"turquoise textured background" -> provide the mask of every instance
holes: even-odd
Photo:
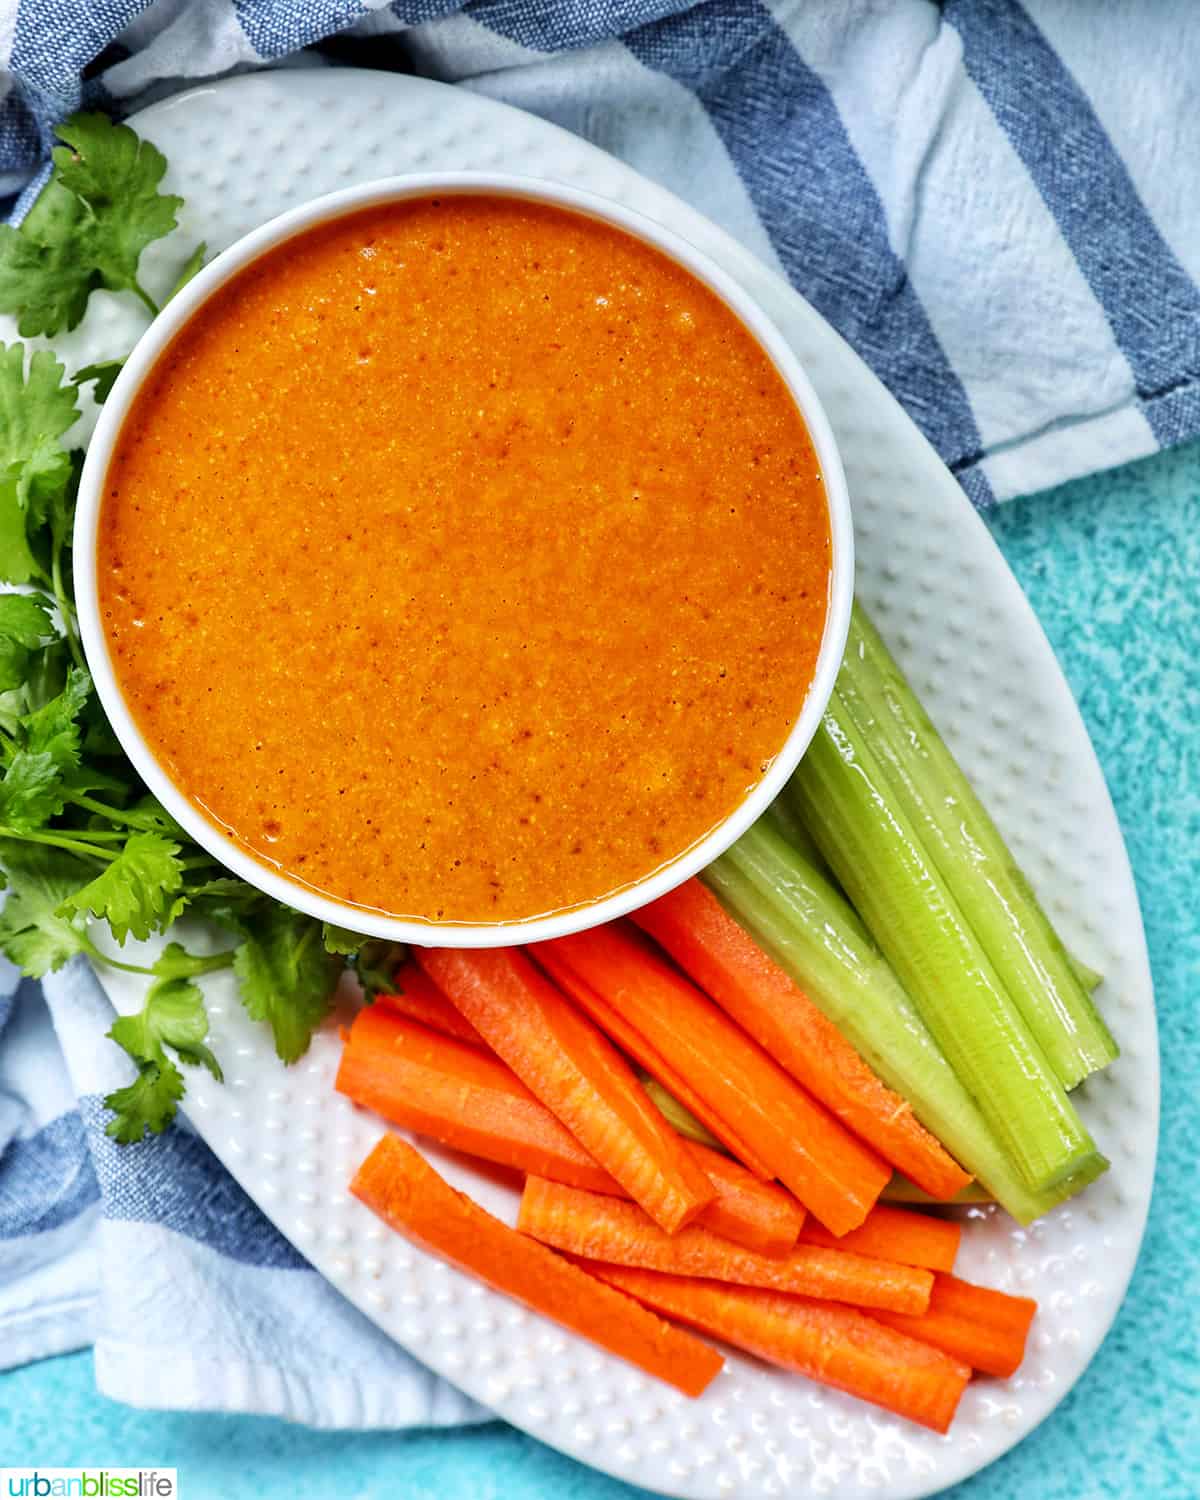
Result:
[[[1149,1231],[1126,1305],[1093,1365],[1055,1414],[1009,1456],[951,1492],[959,1500],[1194,1500],[1200,1493],[1200,1198],[1193,1158],[1200,1141],[1200,567],[1200,443],[1005,506],[991,519],[992,530],[1039,615],[1072,683],[1112,790],[1140,891],[1156,985],[1164,1067],[1162,1139]],[[526,1500],[552,1494],[559,1500],[629,1500],[641,1493],[580,1466],[498,1423],[470,1431],[377,1435],[321,1434],[262,1419],[133,1411],[96,1396],[88,1354],[52,1360],[0,1377],[0,1463],[177,1467],[183,1500],[495,1500]]]

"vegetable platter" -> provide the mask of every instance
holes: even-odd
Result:
[[[904,1076],[913,1110],[1017,1215],[978,1201],[941,1215],[870,1207],[888,1176],[874,1150],[841,1159],[831,1144],[784,1182],[808,1207],[798,1243],[781,1260],[762,1187],[708,1189],[708,1216],[725,1204],[724,1234],[696,1219],[709,1176],[682,1167],[686,1203],[642,1191],[637,1204],[532,1172],[522,1193],[464,1156],[421,1142],[424,1160],[381,1122],[333,1088],[355,1004],[352,969],[372,992],[395,987],[389,953],[286,911],[211,866],[131,785],[50,610],[69,621],[68,533],[75,393],[45,354],[25,367],[6,355],[7,574],[45,601],[4,606],[8,760],[21,774],[5,787],[6,950],[33,971],[80,952],[91,955],[122,1018],[113,1029],[138,1071],[114,1109],[114,1133],[131,1139],[163,1125],[183,1092],[185,1113],[264,1210],[328,1278],[382,1328],[501,1415],[586,1462],[675,1496],[932,1494],[998,1456],[1044,1418],[1080,1374],[1115,1315],[1137,1255],[1152,1179],[1158,1103],[1153,1001],[1135,892],[1104,782],[1063,678],[1018,586],[956,484],[887,393],[811,308],[714,225],[602,153],[522,113],[420,80],[359,74],[351,91],[328,73],[241,78],[151,107],[131,123],[171,163],[163,181],[157,156],[86,121],[60,164],[61,193],[0,256],[0,302],[21,313],[27,344],[51,346],[71,378],[100,396],[148,314],[203,258],[280,210],[347,183],[420,167],[504,169],[580,185],[673,226],[749,289],[798,352],[830,416],[844,459],[855,513],[860,610],[851,646],[880,671],[848,677],[778,816],[722,858],[692,895],[763,945],[777,973],[794,969],[787,913],[755,886],[814,892],[844,919],[843,946],[883,952],[1002,1147],[1000,1168],[981,1163],[962,1110]],[[1010,1005],[958,1008],[958,996],[995,978],[975,949],[1004,943],[963,891],[952,826],[936,812],[949,772],[935,745],[923,771],[901,753],[912,722],[887,740],[888,714],[914,714],[870,625],[872,620],[1032,882],[1064,947],[1048,944],[1074,1008],[1064,1044],[1061,1006],[1005,971]],[[738,1318],[758,1328],[799,1292],[809,1297],[815,1335],[852,1303],[870,1323],[869,1349],[911,1352],[911,1319],[936,1318],[974,1341],[933,1355],[905,1398],[870,1405],[731,1349]],[[698,1082],[661,1055],[668,1039],[610,988],[616,972],[697,979],[696,918],[661,904],[641,921],[663,952],[632,930],[564,940],[528,963],[573,1016],[622,1012],[601,1025],[662,1084]],[[456,956],[431,953],[419,969],[501,1055],[377,1006],[362,1014],[420,1037],[428,1061],[471,1054],[475,1071],[531,1068],[485,1007],[473,1009]],[[410,1244],[412,1235],[468,1264],[483,1255],[493,1280],[592,1315],[588,1342]],[[758,1100],[761,1130],[717,1165],[773,1153],[754,1182],[782,1174],[773,1152],[792,1084]],[[863,1004],[833,1020],[880,1077],[896,1052],[872,1031],[872,984],[864,979]],[[845,769],[900,790],[906,812],[869,831],[872,798],[846,801]],[[907,1150],[951,1192],[955,1173],[914,1134],[887,1150]],[[992,1074],[992,1059],[1032,1034],[1034,1066]],[[914,928],[905,881],[928,896],[916,950],[893,935]],[[1078,997],[1100,973],[1096,1002],[1121,1051]],[[704,1126],[732,1126],[700,1081]],[[1055,1208],[1035,1196],[1089,1183]],[[988,847],[991,825],[968,814],[973,838]],[[1071,1093],[1035,1082],[1041,1072],[1077,1084]],[[639,1370],[596,1345],[632,1347]],[[986,1012],[1004,1035],[982,1036],[974,1022]],[[961,1234],[951,1279],[944,1236]],[[701,1331],[660,1323],[644,1303]],[[858,1233],[857,1259],[834,1246]],[[704,1132],[660,1098],[694,1137]]]

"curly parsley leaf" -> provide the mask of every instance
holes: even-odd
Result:
[[[63,904],[62,912],[106,919],[116,941],[123,945],[129,933],[141,941],[170,924],[187,902],[182,895],[183,871],[178,844],[155,832],[136,832],[131,834],[118,856],[85,887],[71,894]]]
[[[6,840],[0,843],[0,863],[7,877],[8,895],[0,915],[0,950],[25,974],[38,979],[59,968],[76,954],[90,947],[80,922],[59,915],[59,907],[90,878],[91,870],[83,860],[58,849]]]
[[[271,1026],[277,1053],[284,1062],[293,1062],[307,1051],[313,1032],[327,1014],[341,964],[325,950],[321,922],[272,902],[237,924],[244,938],[235,951],[233,966],[243,1002],[252,1019],[266,1021]]]

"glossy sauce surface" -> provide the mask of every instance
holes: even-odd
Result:
[[[434,921],[510,921],[594,901],[680,855],[734,809],[783,745],[811,682],[827,609],[831,541],[824,493],[807,429],[763,350],[719,299],[670,260],[609,226],[554,208],[485,196],[450,196],[371,209],[301,235],[247,269],[206,303],[173,340],[133,403],[110,466],[101,520],[97,583],[115,671],[136,723],[173,780],[210,819],[261,860],[303,883],[363,907]]]

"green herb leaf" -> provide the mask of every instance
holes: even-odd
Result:
[[[65,368],[49,350],[36,350],[30,356],[26,373],[24,344],[0,345],[0,469],[7,469],[14,464],[24,465],[49,451],[67,457],[58,442],[79,418],[75,389],[69,384],[64,384]]]
[[[25,584],[38,577],[42,570],[28,545],[28,518],[22,498],[22,465],[15,464],[0,472],[0,580],[13,584]]]
[[[184,882],[178,844],[155,832],[135,832],[129,837],[119,855],[84,888],[73,893],[62,903],[64,913],[87,914],[106,919],[117,942],[122,945],[129,934],[142,941],[171,923],[187,903],[179,897]]]
[[[8,878],[8,895],[0,915],[0,950],[27,975],[38,978],[61,967],[67,960],[88,946],[81,923],[59,915],[59,909],[72,893],[91,878],[91,869],[84,861],[60,850],[6,840],[0,843],[0,863]]]
[[[217,1081],[222,1081],[221,1069],[210,1049],[204,1044],[209,1029],[202,991],[190,978],[160,978],[149,989],[142,1010],[134,1016],[120,1017],[113,1025],[108,1034],[137,1061],[163,1061],[162,1048],[169,1045],[184,1062],[205,1065]]]
[[[394,987],[394,971],[403,955],[403,950],[389,941],[371,938],[334,924],[322,923],[324,945],[327,952],[348,958],[355,973],[368,999],[373,1000],[377,994],[390,992]]]
[[[100,405],[104,404],[117,378],[124,366],[126,360],[119,359],[94,363],[83,367],[76,372],[73,383],[77,390],[88,383],[94,382],[92,395],[95,402]]]
[[[63,385],[64,368],[49,351],[37,350],[31,355],[26,374],[24,345],[0,345],[0,577],[11,583],[26,583],[44,572],[31,546],[31,537],[52,515],[60,513],[73,486],[75,466],[71,455],[61,447],[60,437],[78,420],[75,388]]]
[[[80,760],[81,730],[78,720],[91,695],[91,678],[85,669],[72,667],[68,672],[65,684],[60,693],[27,716],[24,721],[27,748],[31,751],[49,753],[58,768],[63,771],[77,767]]]
[[[195,248],[182,268],[165,301],[168,302],[191,281],[203,266],[207,250],[206,242],[201,242]]]
[[[28,675],[32,650],[55,636],[47,607],[39,600],[23,594],[0,594],[0,694],[20,687]]]
[[[403,957],[404,950],[387,940],[372,939],[363,943],[353,958],[354,972],[367,998],[372,1001],[378,994],[394,992],[396,967]]]
[[[327,953],[345,956],[353,955],[368,939],[361,934],[335,924],[322,922],[322,937],[324,946]]]
[[[106,1133],[120,1144],[133,1144],[142,1140],[147,1132],[160,1135],[174,1117],[177,1105],[185,1091],[185,1083],[179,1068],[163,1054],[162,1060],[140,1064],[137,1077],[133,1083],[106,1096],[103,1102],[115,1115],[106,1127]]]
[[[26,833],[38,830],[63,810],[64,800],[60,768],[51,754],[45,751],[34,752],[19,750],[13,756],[0,783],[0,823],[12,831]]]
[[[101,114],[76,114],[58,128],[58,136],[67,144],[53,150],[54,174],[19,228],[0,226],[0,311],[17,314],[22,335],[53,334],[77,326],[85,313],[90,292],[98,287],[134,291],[153,313],[157,308],[137,279],[138,263],[145,246],[173,231],[181,199],[157,191],[167,166],[163,154],[124,125],[116,125]]]
[[[57,128],[57,134],[67,145],[52,152],[59,183],[83,201],[91,214],[92,232],[88,241],[95,267],[108,289],[137,289],[137,265],[144,247],[174,230],[183,199],[158,192],[158,186],[167,169],[166,159],[152,144],[139,138],[130,127],[115,124],[102,114],[76,114]]]
[[[234,965],[243,1004],[253,1019],[267,1021],[271,1026],[278,1055],[286,1062],[293,1062],[307,1050],[314,1030],[327,1015],[340,966],[324,948],[321,922],[272,902],[242,923],[243,941],[236,949]]]
[[[55,632],[46,605],[40,600],[28,595],[18,594],[2,594],[0,598],[0,638],[12,641],[28,648],[39,646],[48,638],[52,638]]]
[[[52,177],[18,228],[0,224],[0,312],[16,315],[21,336],[51,335],[74,328],[82,320],[92,288],[99,284],[86,246],[90,229],[89,214],[81,201]]]

